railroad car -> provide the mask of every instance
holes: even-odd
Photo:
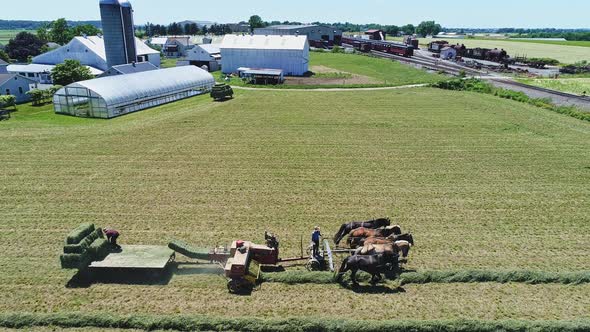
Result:
[[[355,49],[364,52],[377,51],[401,56],[405,57],[409,57],[413,56],[414,49],[411,45],[407,45],[400,43],[384,41],[370,40],[352,37],[348,37],[344,36],[342,39],[342,43],[351,45]]]

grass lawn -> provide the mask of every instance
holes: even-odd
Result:
[[[569,64],[584,60],[590,60],[590,42],[567,42],[567,45],[563,45],[563,42],[556,43],[554,42],[546,42],[511,40],[496,40],[474,39],[457,39],[459,40],[446,39],[451,43],[465,44],[469,48],[481,47],[482,48],[504,48],[512,57],[521,56],[526,56],[530,58],[553,58],[558,60],[562,63]],[[424,46],[434,40],[444,40],[441,38],[420,38],[420,44]]]
[[[162,58],[161,61],[161,68],[167,68],[176,67],[177,58]]]
[[[571,93],[581,95],[590,95],[590,78],[563,78],[561,79],[519,79],[520,82],[537,86],[550,89]]]
[[[334,87],[368,87],[391,86],[399,86],[424,83],[432,83],[449,79],[449,77],[444,75],[434,74],[389,60],[353,54],[338,54],[323,52],[310,52],[310,70],[315,66],[320,66],[334,70],[334,72],[324,73],[319,73],[314,76],[320,79],[327,78],[335,78],[343,80],[341,84],[331,85],[315,85],[311,84],[303,85],[281,85],[273,86],[274,88],[293,89],[327,88]],[[353,74],[365,76],[375,81],[375,83],[365,84],[345,83],[352,75]],[[234,77],[229,83],[233,85],[244,86],[251,86],[244,83],[239,79]],[[214,75],[218,81],[223,81],[225,75],[217,71]]]
[[[236,91],[235,100],[215,104],[205,95],[111,120],[81,119],[52,114],[51,106],[36,108],[22,105],[9,121],[0,122],[0,251],[0,312],[71,312],[129,314],[201,314],[219,317],[321,317],[339,319],[355,311],[355,319],[498,319],[565,320],[589,318],[590,284],[574,285],[496,283],[404,285],[405,293],[357,293],[337,285],[267,283],[249,297],[228,295],[224,277],[202,273],[200,266],[185,266],[164,286],[95,284],[87,288],[65,288],[73,272],[60,270],[58,259],[66,233],[83,221],[120,229],[122,243],[166,245],[170,239],[181,239],[203,248],[241,238],[261,242],[265,228],[278,233],[283,257],[299,254],[300,236],[308,237],[314,225],[320,225],[325,236],[330,236],[340,223],[389,215],[406,230],[413,232],[417,241],[408,268],[419,270],[460,270],[465,269],[571,271],[588,270],[590,195],[590,123],[493,96],[424,88],[398,91],[309,92],[305,91]]]

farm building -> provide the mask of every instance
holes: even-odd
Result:
[[[301,76],[308,71],[309,61],[309,45],[307,41],[307,36],[249,35],[242,36],[238,35],[226,35],[223,40],[220,46],[222,61],[222,72],[226,74],[237,72],[237,69],[241,67],[256,68],[282,69],[285,75],[290,76]]]
[[[208,92],[216,84],[213,76],[207,72],[194,66],[187,66],[156,70],[130,74],[105,77],[74,83],[59,90],[53,97],[55,113],[84,117],[103,118],[111,118],[164,104]]]
[[[276,25],[263,28],[254,29],[254,35],[306,35],[311,46],[320,47],[322,43],[326,43],[327,46],[340,45],[342,37],[342,31],[333,27],[316,25]]]
[[[100,36],[88,36],[86,37],[75,37],[67,44],[52,51],[45,53],[33,58],[33,64],[37,64],[54,65],[62,63],[67,59],[72,59],[80,61],[80,63],[101,71],[101,73],[108,69],[104,39]],[[137,62],[149,62],[158,68],[160,65],[160,53],[156,50],[151,49],[139,39],[135,38],[136,49],[137,53]]]
[[[221,63],[221,53],[220,49],[219,44],[200,44],[202,45],[197,45],[189,51],[185,59],[177,61],[177,65],[194,65],[200,67],[207,66],[208,71],[212,72],[220,69]]]
[[[365,35],[371,40],[386,40],[386,33],[382,30],[374,29],[369,30],[365,31]]]
[[[25,77],[15,74],[0,74],[0,95],[15,95],[17,103],[25,102],[30,100],[30,96],[26,93],[34,88],[36,83],[35,81]]]
[[[114,66],[110,68],[98,77],[104,77],[120,75],[125,75],[129,74],[155,70],[159,69],[152,64],[148,62],[144,62],[142,63],[134,63]]]
[[[14,65],[9,65],[7,69],[9,73],[19,74],[35,81],[42,84],[52,84],[51,72],[56,65],[34,64],[22,65],[16,64],[12,64]],[[85,66],[90,70],[92,74],[96,76],[101,75],[103,71],[90,66]]]
[[[188,51],[194,47],[194,45],[191,40],[191,36],[164,36],[162,37],[155,37],[150,39],[148,44],[160,47],[162,50],[162,54],[168,57],[183,57],[187,55]]]
[[[440,58],[443,59],[447,60],[451,59],[455,59],[457,55],[457,51],[455,48],[446,46],[441,49]]]
[[[7,69],[8,63],[7,63],[1,59],[0,60],[0,74],[4,74],[8,73]]]

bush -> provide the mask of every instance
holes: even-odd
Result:
[[[341,47],[337,45],[334,45],[331,51],[331,53],[345,53],[345,52],[344,48]]]
[[[95,228],[94,224],[88,223],[84,223],[86,224],[82,224],[68,234],[66,241],[66,244],[78,244],[87,236],[95,230]]]
[[[15,110],[16,108],[16,96],[12,95],[0,95],[0,108],[4,108],[13,107]]]

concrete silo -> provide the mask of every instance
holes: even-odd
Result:
[[[126,64],[131,63],[136,61],[137,55],[135,41],[133,17],[133,10],[129,0],[100,0],[100,8],[102,25],[107,63],[109,68],[116,65]]]

